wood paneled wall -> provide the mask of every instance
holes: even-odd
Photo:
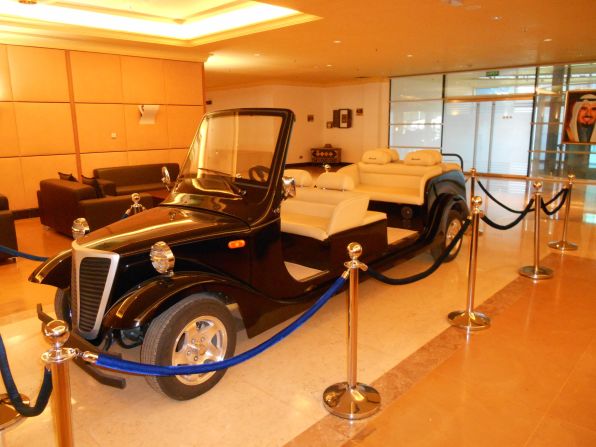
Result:
[[[54,49],[7,45],[0,45],[0,192],[8,196],[12,210],[36,208],[39,181],[46,178],[58,178],[58,171],[89,176],[96,167],[169,162],[182,163],[197,126],[204,112],[203,91],[203,63]],[[140,124],[139,105],[160,105],[154,124]]]

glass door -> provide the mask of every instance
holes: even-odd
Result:
[[[532,114],[532,100],[527,98],[521,99],[499,99],[489,101],[449,101],[445,103],[443,143],[443,152],[460,154],[464,160],[464,165],[466,170],[473,167],[480,173],[489,173],[527,175],[528,155]]]

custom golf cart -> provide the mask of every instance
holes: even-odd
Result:
[[[313,178],[306,170],[284,170],[294,114],[286,109],[241,109],[209,113],[203,118],[180,173],[163,204],[77,238],[69,249],[41,264],[31,275],[29,281],[56,286],[55,311],[72,326],[71,345],[86,349],[107,351],[115,343],[127,348],[141,345],[140,362],[164,365],[187,365],[214,362],[234,355],[237,327],[232,311],[236,308],[250,338],[309,307],[343,271],[347,244],[355,240],[365,248],[361,260],[376,267],[388,266],[428,248],[438,255],[458,231],[467,214],[464,179],[460,167],[443,163],[438,152],[416,151],[403,161],[397,160],[397,153],[387,150],[367,151],[360,162]],[[147,378],[152,386],[173,399],[186,400],[202,394],[219,382],[225,371],[197,375]],[[124,387],[124,380],[89,366],[87,371],[104,383]],[[40,319],[50,319],[39,307]],[[451,259],[458,253],[459,245],[450,254]]]

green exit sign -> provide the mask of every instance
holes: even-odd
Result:
[[[497,70],[493,70],[495,71],[487,71],[486,74],[487,77],[495,77],[499,75],[499,71]]]

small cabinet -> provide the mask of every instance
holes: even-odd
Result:
[[[314,163],[341,163],[341,148],[336,148],[328,146],[330,147],[311,148],[311,161]]]

